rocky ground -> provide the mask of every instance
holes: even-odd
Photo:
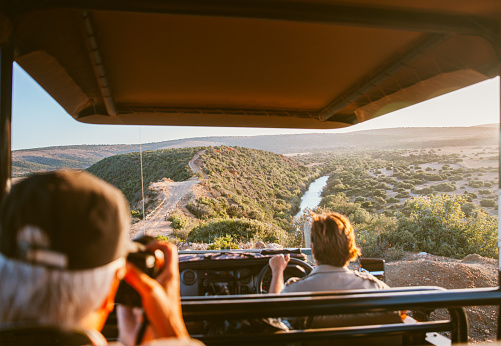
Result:
[[[393,287],[416,286],[438,286],[449,289],[473,288],[482,287],[497,287],[497,260],[484,258],[478,255],[468,255],[463,260],[459,260],[422,253],[408,253],[403,260],[386,263],[386,282]],[[482,342],[496,340],[496,317],[497,307],[489,306],[479,306],[466,309],[470,326],[469,334],[471,342]],[[438,311],[433,316],[437,318],[444,318],[444,312]]]

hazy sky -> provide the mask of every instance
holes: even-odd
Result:
[[[485,124],[499,123],[499,77],[463,89],[405,109],[397,111],[346,129],[325,131],[272,129],[159,126],[135,126],[91,125],[78,122],[70,116],[16,64],[14,70],[13,118],[12,127],[12,150],[52,146],[83,144],[136,144],[195,137],[301,133],[310,132],[347,132],[379,128],[402,127],[414,127],[471,126]]]

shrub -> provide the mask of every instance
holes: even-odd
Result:
[[[469,181],[468,185],[471,187],[476,188],[483,187],[483,181],[479,180],[473,180]]]
[[[374,202],[378,208],[380,208],[386,204],[387,202],[381,197],[375,197],[373,198]]]
[[[475,210],[479,208],[478,207],[475,203],[468,202],[470,203],[466,203],[461,206],[461,210],[463,211],[466,217],[470,217]]]
[[[434,192],[434,189],[433,189],[429,187],[426,187],[421,189],[415,190],[416,195],[417,194],[422,195],[428,195]]]
[[[231,249],[237,249],[240,247],[235,243],[233,241],[233,237],[229,235],[225,235],[224,237],[216,237],[213,243],[208,246],[209,251],[210,250]]]
[[[278,242],[282,244],[287,242],[288,235],[285,231],[270,223],[266,223],[255,220],[247,219],[214,219],[202,223],[194,228],[188,235],[188,240],[194,242],[201,242],[210,243],[218,237],[223,237],[229,234],[236,242],[245,242],[261,240],[267,242]]]
[[[481,209],[467,217],[460,207],[467,202],[463,196],[451,196],[443,194],[432,197],[415,197],[406,202],[410,212],[408,217],[399,218],[398,232],[409,231],[415,239],[413,246],[417,249],[438,255],[461,258],[468,254],[476,253],[486,257],[495,257],[497,253],[497,218],[489,215]],[[398,236],[395,241],[403,237]]]
[[[171,234],[173,237],[178,238],[184,241],[186,241],[190,230],[185,228],[183,229],[173,229],[173,230]]]
[[[464,178],[460,175],[459,174],[455,175],[451,175],[448,179],[451,181],[459,181],[463,179]]]
[[[496,207],[496,202],[494,200],[490,199],[483,199],[480,201],[480,205],[483,207]]]
[[[445,192],[450,192],[456,190],[456,186],[452,184],[448,183],[441,183],[434,186],[433,185],[433,189],[436,191]]]
[[[426,180],[431,181],[443,181],[443,178],[438,174],[427,174],[425,177]]]
[[[479,189],[478,192],[478,194],[482,195],[486,195],[491,193],[491,191],[487,189]]]
[[[143,219],[143,215],[141,211],[135,210],[131,210],[131,215],[133,218],[137,218],[141,220]]]
[[[410,192],[401,192],[394,197],[399,198],[408,198],[410,196],[409,193]]]
[[[171,215],[166,219],[169,221],[171,221],[171,227],[176,230],[183,229],[188,225],[188,219],[182,214],[176,213]]]
[[[372,197],[377,197],[386,198],[386,191],[384,190],[376,190],[372,193]]]

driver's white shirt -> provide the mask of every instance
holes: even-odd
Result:
[[[355,289],[387,289],[389,286],[368,273],[362,273],[348,269],[347,267],[338,267],[321,264],[316,266],[310,274],[301,279],[295,278],[288,280],[281,293],[320,291],[348,290]]]

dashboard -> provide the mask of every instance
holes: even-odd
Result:
[[[241,253],[224,252],[213,254],[180,254],[180,262],[181,296],[199,296],[240,295],[262,293],[267,293],[271,280],[271,273],[268,264],[272,254],[268,255],[263,255],[259,253]],[[291,277],[301,277],[306,276],[309,271],[300,265],[290,263],[284,273],[285,281]],[[306,256],[299,256],[302,260],[306,260]]]
[[[210,269],[186,269],[181,272],[181,290],[182,296],[203,296],[226,295],[233,295],[257,293],[257,278],[263,266],[244,266],[233,269],[222,268]]]

